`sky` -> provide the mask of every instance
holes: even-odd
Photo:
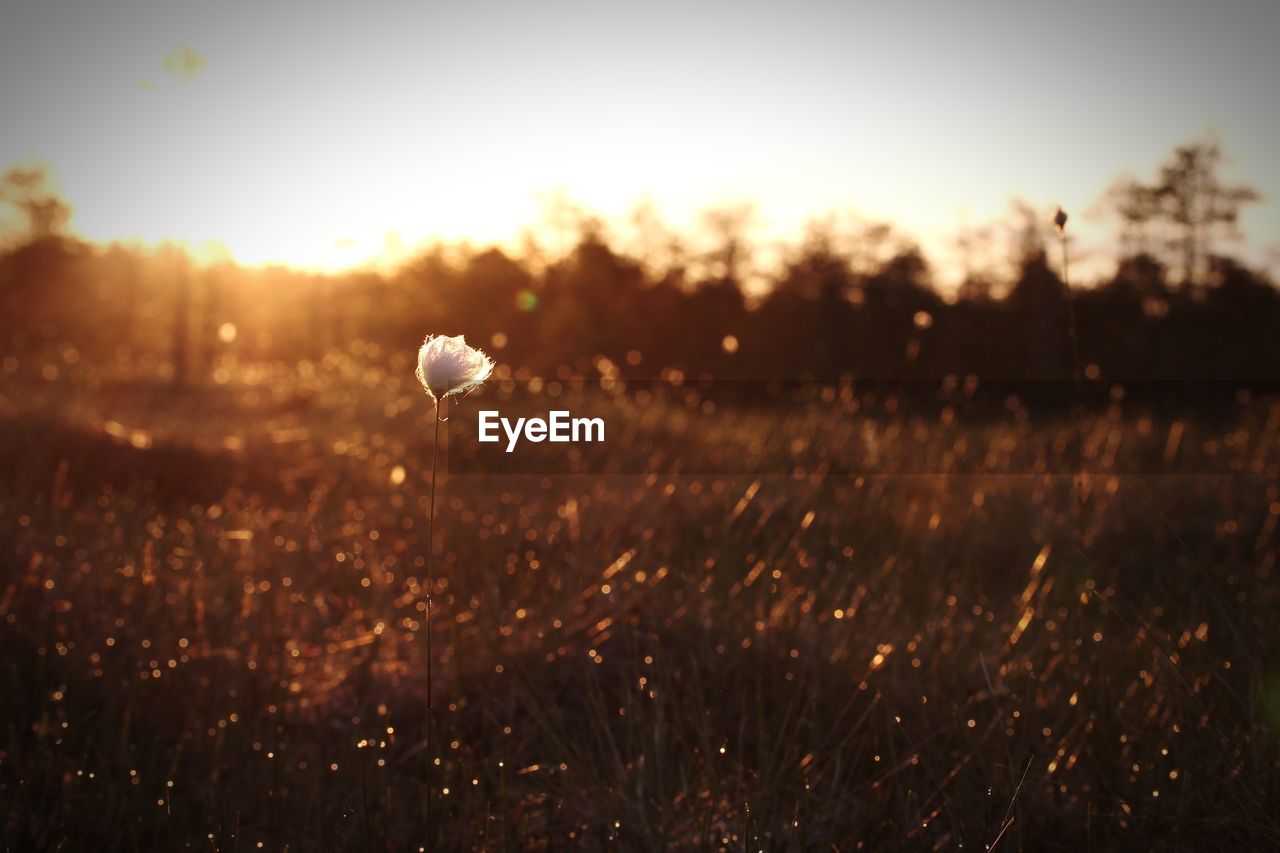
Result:
[[[544,210],[541,200],[557,192],[615,222],[645,199],[677,228],[692,229],[705,208],[751,201],[762,238],[796,236],[808,219],[831,212],[890,222],[919,239],[936,266],[948,267],[958,231],[1008,217],[1010,199],[1021,198],[1048,214],[1059,203],[1071,213],[1082,254],[1105,252],[1115,223],[1087,214],[1118,174],[1150,176],[1174,145],[1215,132],[1233,159],[1226,177],[1256,185],[1266,199],[1245,212],[1246,256],[1265,264],[1280,259],[1280,116],[1273,93],[1280,88],[1280,2],[1166,0],[838,3],[681,2],[377,3],[15,0],[0,9],[0,163],[43,161],[74,210],[71,229],[89,239],[217,245],[241,262],[337,269],[404,256],[429,239],[509,242]]]

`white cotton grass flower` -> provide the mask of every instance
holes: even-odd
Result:
[[[434,430],[431,455],[431,474],[425,566],[426,616],[426,693],[429,733],[432,710],[432,591],[435,585],[432,570],[432,557],[434,550],[435,497],[437,480],[437,461],[440,445],[440,425],[443,419],[441,403],[450,396],[463,393],[482,384],[493,372],[495,364],[483,351],[467,345],[463,336],[442,336],[428,335],[418,353],[416,376],[435,404]],[[425,816],[427,825],[430,828],[430,808],[431,766],[428,762],[426,778],[428,793]],[[428,733],[428,757],[436,750],[435,742]]]
[[[480,385],[492,374],[496,363],[483,352],[466,344],[464,336],[444,336],[428,335],[418,353],[417,377],[431,397],[438,401],[455,394],[462,393]]]

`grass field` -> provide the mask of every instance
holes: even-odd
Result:
[[[1242,395],[1212,421],[1118,401],[1080,415],[1027,419],[1013,406],[987,417],[905,415],[886,397],[861,398],[856,385],[785,405],[720,404],[710,432],[690,428],[687,411],[708,412],[694,392],[649,398],[611,394],[609,428],[665,461],[741,453],[743,468],[705,475],[631,470],[577,477],[452,475],[440,482],[433,619],[433,711],[426,708],[425,567],[432,414],[409,361],[362,348],[299,368],[248,364],[177,394],[153,373],[63,357],[6,361],[0,404],[0,832],[4,850],[817,849],[1237,850],[1280,846],[1280,589],[1275,578],[1280,515],[1280,403]],[[861,460],[844,473],[788,466],[788,455]]]

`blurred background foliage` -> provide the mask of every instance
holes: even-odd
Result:
[[[944,297],[919,246],[887,224],[814,220],[799,243],[778,248],[769,267],[759,261],[765,246],[752,240],[753,211],[747,206],[709,211],[701,241],[674,233],[647,207],[636,210],[629,241],[612,237],[599,219],[564,204],[554,214],[560,248],[554,253],[531,238],[514,250],[437,245],[392,272],[309,273],[280,267],[246,268],[227,262],[201,266],[175,246],[89,245],[67,234],[68,206],[47,189],[47,177],[37,168],[11,168],[0,182],[0,197],[13,212],[0,261],[0,333],[9,352],[33,351],[52,341],[70,341],[85,358],[117,360],[167,373],[176,384],[213,377],[223,355],[239,361],[302,361],[358,339],[392,352],[416,348],[425,329],[464,334],[518,376],[593,375],[601,368],[624,378],[654,378],[669,370],[717,378],[928,379],[967,374],[1010,379],[1066,379],[1079,369],[1118,379],[1269,378],[1280,374],[1280,294],[1268,277],[1220,251],[1225,238],[1233,238],[1240,208],[1259,198],[1250,187],[1224,185],[1216,175],[1223,153],[1215,140],[1179,145],[1150,182],[1121,178],[1100,203],[1119,220],[1119,257],[1111,275],[1074,289],[1069,306],[1060,251],[1047,214],[1016,202],[1003,246],[995,247],[994,225],[961,235],[963,281]],[[1070,340],[1073,308],[1079,357]]]

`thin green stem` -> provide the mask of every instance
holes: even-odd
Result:
[[[432,594],[434,582],[432,571],[432,563],[434,547],[434,525],[438,451],[441,417],[441,402],[437,401],[435,405],[434,430],[432,448],[432,463],[428,523],[428,538],[425,564],[426,596],[426,678],[427,712],[426,738],[427,744],[427,762],[426,781],[427,793],[425,809],[426,831],[428,842],[431,838],[430,805],[432,796],[431,785],[431,769],[434,762],[435,742],[432,736],[433,707],[432,700]]]
[[[1064,231],[1060,236],[1062,259],[1063,281],[1067,303],[1069,332],[1072,349],[1073,377],[1078,385],[1081,380],[1081,374],[1077,333],[1074,305],[1074,299],[1069,278],[1069,262],[1067,238]]]
[[[1073,292],[1070,284],[1068,243],[1065,231],[1059,230],[1062,259],[1062,277],[1067,307],[1069,336],[1072,352],[1072,365],[1074,396],[1072,415],[1076,431],[1076,470],[1074,474],[1074,488],[1076,499],[1076,509],[1077,545],[1083,553],[1085,546],[1085,502],[1083,462],[1084,458],[1084,438],[1082,402],[1081,398],[1083,379],[1081,368]]]

